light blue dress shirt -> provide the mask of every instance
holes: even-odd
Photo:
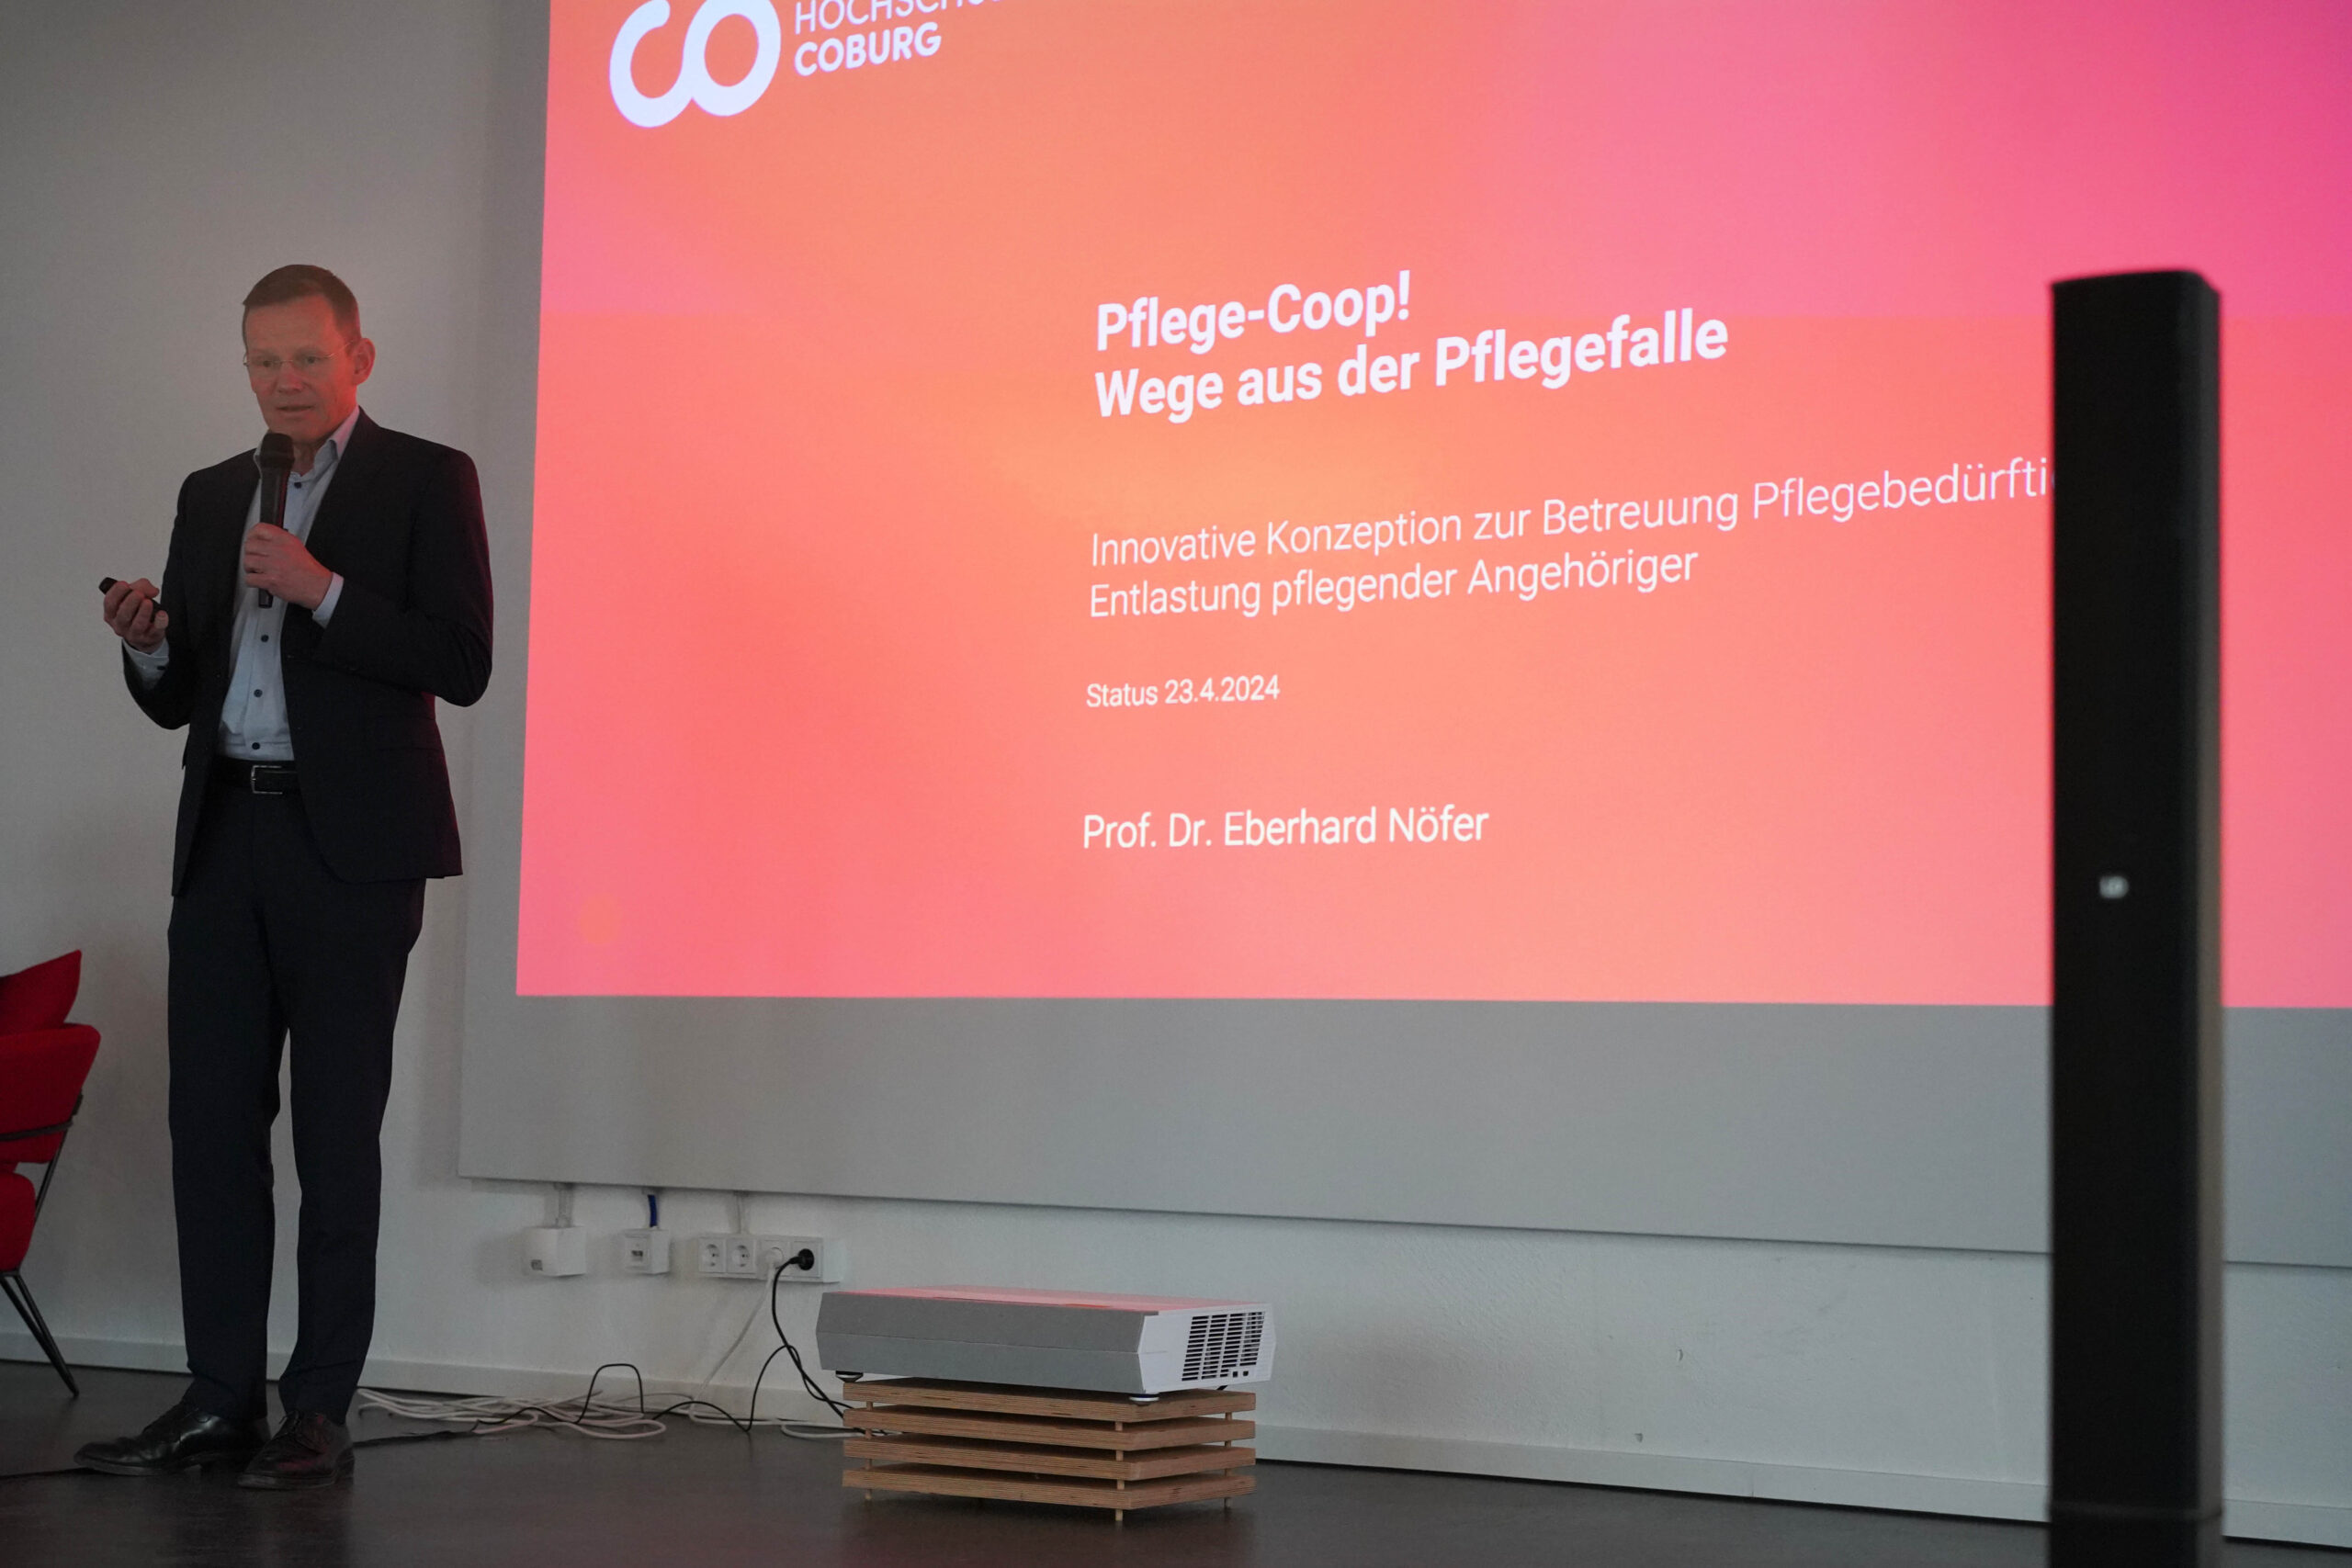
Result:
[[[255,761],[291,762],[295,755],[286,705],[279,652],[288,602],[277,595],[266,609],[259,604],[259,590],[241,581],[232,632],[235,664],[219,722],[217,747],[220,755]],[[304,542],[359,414],[356,406],[316,451],[309,472],[289,477],[283,526],[298,539]],[[170,661],[167,643],[148,653],[125,646],[144,683],[153,686]],[[345,582],[337,572],[311,618],[323,626],[330,621]],[[244,525],[248,531],[259,522],[260,489],[258,485]]]

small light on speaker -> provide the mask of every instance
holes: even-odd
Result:
[[[2130,888],[2128,878],[2120,874],[2106,874],[2099,879],[2098,889],[2101,897],[2109,900],[2120,900],[2128,895]]]

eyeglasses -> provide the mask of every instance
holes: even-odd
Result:
[[[335,354],[304,350],[288,357],[266,355],[247,355],[241,360],[250,378],[255,380],[274,379],[288,363],[304,378],[315,378],[334,361]]]

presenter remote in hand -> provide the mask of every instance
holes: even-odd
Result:
[[[331,1484],[352,1471],[345,1419],[372,1334],[380,1184],[379,1141],[407,957],[422,926],[424,879],[459,874],[459,845],[435,702],[473,703],[491,675],[492,594],[474,464],[462,452],[375,425],[356,400],[376,363],[351,291],[325,268],[293,265],[267,274],[243,300],[243,367],[266,434],[261,446],[187,476],[181,488],[160,591],[146,579],[101,584],[132,698],[163,728],[187,729],[172,873],[168,952],[169,1112],[183,1314],[191,1382],[183,1399],[138,1435],[85,1445],[78,1462],[114,1474],[150,1474],[235,1461],[244,1484],[276,1489]],[[290,1051],[293,1147],[300,1181],[297,1340],[278,1387],[284,1420],[266,1442],[265,1364],[275,1228],[270,1146],[282,1055]]]
[[[163,648],[169,617],[160,610],[157,588],[144,578],[130,583],[109,577],[102,579],[103,615],[108,626],[131,650],[151,654]]]

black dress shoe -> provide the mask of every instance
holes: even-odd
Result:
[[[184,1398],[136,1436],[92,1442],[78,1450],[74,1462],[84,1467],[113,1474],[141,1475],[173,1472],[212,1464],[244,1461],[262,1443],[265,1430],[259,1419],[232,1420],[205,1412]]]
[[[295,1489],[329,1486],[352,1473],[354,1465],[351,1438],[345,1425],[312,1412],[288,1412],[277,1433],[254,1455],[238,1478],[240,1486],[271,1489]]]

